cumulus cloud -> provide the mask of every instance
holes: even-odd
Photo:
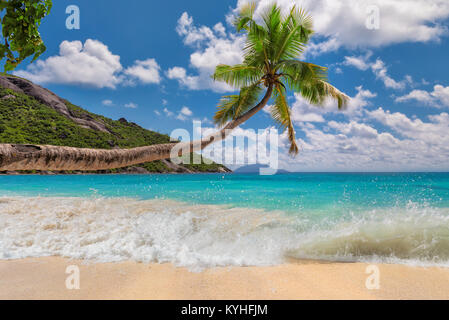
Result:
[[[368,171],[409,171],[432,170],[448,170],[449,150],[449,137],[446,133],[449,128],[449,115],[445,113],[428,117],[427,121],[419,119],[412,119],[401,113],[391,113],[381,108],[371,111],[365,111],[363,119],[338,122],[332,121],[322,128],[311,125],[302,126],[300,132],[303,137],[297,140],[302,149],[299,156],[295,159],[286,156],[287,150],[281,151],[282,167],[295,171]],[[386,126],[382,133],[372,125],[376,122]]]
[[[243,62],[242,61],[244,41],[244,37],[226,33],[226,28],[220,23],[216,24],[212,29],[206,26],[196,26],[191,16],[185,11],[178,21],[177,30],[178,34],[182,37],[185,44],[192,47],[195,51],[190,56],[190,67],[194,70],[194,74],[189,74],[186,69],[178,66],[170,68],[167,72],[167,78],[178,80],[181,85],[191,90],[196,90],[211,89],[218,92],[234,91],[231,87],[226,84],[218,82],[214,82],[211,77],[215,70],[215,67],[219,64],[227,64],[231,65]]]
[[[143,61],[137,60],[134,65],[128,68],[124,72],[125,74],[131,77],[131,79],[136,79],[144,84],[157,84],[161,82],[161,77],[159,73],[160,67],[155,59],[148,59]]]
[[[401,0],[395,1],[385,0],[277,0],[286,13],[295,4],[308,10],[314,19],[314,25],[318,40],[311,49],[314,54],[327,52],[340,47],[353,48],[359,48],[376,47],[405,42],[421,42],[438,41],[447,34],[447,27],[443,25],[442,21],[449,17],[449,2],[445,0]],[[371,30],[366,27],[366,23],[369,18],[369,9],[375,5],[380,11],[380,28],[376,30]],[[273,3],[271,0],[259,0],[256,14],[260,15],[266,7]],[[238,9],[251,0],[239,0],[237,7]]]
[[[183,86],[188,88],[189,89],[194,90],[198,90],[207,88],[209,86],[202,87],[200,81],[200,77],[198,76],[188,76],[187,73],[186,69],[181,67],[172,67],[174,68],[170,68],[167,72],[167,76],[169,79],[176,80]]]
[[[15,74],[19,76],[24,77],[38,83],[57,83],[75,85],[82,85],[91,86],[99,88],[115,88],[121,81],[118,74],[122,69],[119,56],[113,54],[109,51],[108,47],[99,41],[89,39],[83,44],[79,41],[63,41],[60,46],[60,50],[59,55],[50,57],[45,60],[39,60],[34,64],[29,65],[26,71],[16,71]]]
[[[432,93],[424,90],[414,90],[408,94],[400,97],[396,98],[396,102],[418,101],[426,105],[438,108],[449,107],[449,86],[445,87],[441,85],[434,86]]]
[[[159,83],[161,79],[159,75],[159,66],[154,59],[150,59],[143,61],[136,61],[134,65],[124,70],[120,60],[120,56],[112,53],[106,45],[97,40],[87,39],[84,44],[80,41],[63,41],[60,45],[59,55],[52,56],[44,60],[39,60],[34,63],[29,65],[25,70],[18,70],[14,74],[40,84],[54,83],[59,84],[76,85],[93,87],[98,88],[108,88],[115,89],[118,85],[128,83],[137,79],[142,83],[146,84],[151,83]]]

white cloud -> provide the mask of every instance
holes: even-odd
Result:
[[[279,158],[280,168],[292,171],[417,171],[431,170],[444,171],[449,170],[449,116],[448,112],[430,116],[423,120],[409,117],[401,113],[392,113],[379,108],[371,111],[362,111],[363,117],[340,121],[332,120],[321,124],[303,123],[297,131],[297,142],[300,148],[299,156],[293,158],[288,155],[289,142],[285,134],[279,135],[280,141]],[[232,139],[237,136],[244,136],[248,139],[244,146],[234,144],[234,148],[225,148],[219,143],[206,149],[204,155],[218,162],[222,163],[224,159],[232,159],[228,164],[236,164],[232,160],[235,156],[247,159],[245,164],[253,163],[257,160],[258,150],[266,151],[267,146],[257,142],[255,132],[250,129],[237,128],[228,140]],[[203,136],[213,133],[218,128],[203,128]],[[382,129],[377,128],[377,124],[383,124]],[[266,132],[271,128],[267,128],[262,131]]]
[[[371,69],[378,79],[379,79],[384,83],[385,87],[393,89],[404,89],[408,80],[406,80],[399,82],[395,80],[388,75],[388,71],[387,68],[382,60],[378,59],[377,59],[375,63],[371,65]]]
[[[183,86],[187,87],[189,89],[194,90],[198,90],[203,89],[200,85],[200,77],[198,76],[187,76],[187,72],[184,68],[180,67],[172,67],[174,68],[170,68],[167,72],[167,76],[169,79],[176,80]]]
[[[163,110],[163,111],[168,118],[174,118],[178,120],[185,121],[186,121],[191,117],[193,116],[193,112],[188,108],[189,107],[183,106],[180,111],[175,114],[176,113],[172,111],[165,107]],[[161,114],[157,111],[154,112],[159,115]]]
[[[178,21],[178,26],[177,24],[176,30],[179,35],[184,37],[184,43],[188,45],[199,45],[202,41],[209,40],[214,38],[214,32],[209,28],[205,26],[196,27],[193,23],[193,18],[189,16],[187,12],[184,12],[181,16]]]
[[[161,77],[159,73],[160,67],[155,59],[148,59],[143,61],[137,60],[134,65],[128,68],[124,72],[125,74],[131,77],[131,79],[136,79],[145,84],[157,84],[161,82]]]
[[[403,80],[397,81],[391,77],[388,73],[388,69],[384,62],[379,58],[374,62],[369,61],[372,52],[368,52],[365,56],[346,56],[342,64],[347,66],[351,66],[363,71],[370,69],[376,77],[384,83],[385,87],[391,89],[400,90],[405,89],[406,86],[413,83],[413,79],[410,75],[406,75]]]
[[[400,97],[396,98],[396,102],[405,102],[413,100],[423,103],[423,104],[439,108],[444,107],[449,107],[449,86],[445,87],[441,85],[435,85],[433,91],[429,92],[424,90],[414,90],[408,94]]]
[[[289,157],[288,152],[289,143],[285,134],[279,135],[280,141],[279,160],[280,168],[292,171],[404,171],[449,170],[449,137],[447,133],[449,126],[449,113],[443,113],[428,117],[428,120],[412,119],[401,113],[391,113],[380,108],[372,111],[364,111],[364,117],[357,120],[341,121],[330,121],[320,128],[310,123],[303,125],[297,130],[298,136],[297,142],[300,147],[300,154],[295,158]],[[258,144],[253,130],[237,128],[231,136],[246,136],[248,140],[246,146],[238,145],[231,149],[224,149],[222,145],[218,144],[208,148],[204,154],[218,162],[223,162],[224,156],[231,160],[235,156],[246,157],[249,163],[254,163],[257,159],[257,148],[262,151],[267,146]],[[215,132],[217,128],[206,128],[202,134],[206,135]],[[383,123],[384,130],[376,129],[374,123]],[[211,153],[212,148],[217,153]]]
[[[337,38],[330,38],[321,42],[314,41],[310,41],[304,53],[304,55],[316,56],[321,54],[338,50],[341,46],[341,44]]]
[[[191,90],[196,90],[211,89],[217,92],[233,91],[233,89],[226,84],[213,81],[210,76],[215,72],[215,67],[219,64],[225,64],[234,65],[242,62],[244,41],[245,37],[232,34],[227,34],[224,26],[220,23],[216,24],[212,29],[206,26],[194,26],[193,19],[185,11],[178,21],[178,25],[176,29],[179,35],[183,37],[184,44],[194,47],[196,51],[192,53],[190,57],[190,67],[195,70],[195,74],[189,74],[185,68],[177,67],[170,68],[167,72],[167,78],[178,80],[181,85]]]
[[[447,34],[447,27],[442,24],[443,20],[449,17],[449,2],[445,0],[295,0],[277,0],[286,13],[295,3],[307,9],[314,19],[314,27],[318,37],[321,41],[316,43],[311,49],[316,54],[333,50],[340,47],[353,48],[378,47],[392,44],[408,42],[422,42],[437,41]],[[380,28],[376,30],[369,30],[366,26],[366,22],[369,17],[367,10],[370,6],[377,6],[380,11]],[[267,6],[274,3],[270,0],[260,0],[258,6],[256,14],[260,14]],[[238,8],[251,0],[239,0],[237,7]]]
[[[185,121],[190,117],[194,114],[193,113],[188,107],[184,106],[180,111],[177,117],[178,120]]]
[[[98,41],[89,39],[83,44],[79,41],[63,41],[60,46],[60,50],[59,55],[50,57],[45,60],[39,60],[34,64],[30,64],[25,71],[23,69],[14,73],[19,76],[24,77],[34,82],[41,83],[55,83],[92,86],[99,88],[115,88],[121,81],[118,74],[122,69],[119,56],[111,53],[106,45]]]
[[[108,88],[115,89],[118,85],[130,83],[136,79],[145,84],[152,83],[159,83],[161,79],[159,75],[159,66],[154,59],[150,59],[143,61],[136,61],[134,65],[124,70],[120,60],[120,56],[112,53],[106,45],[97,40],[87,39],[84,44],[79,41],[63,41],[60,45],[59,55],[52,56],[44,60],[39,60],[34,63],[29,65],[25,70],[18,70],[13,73],[40,84],[54,83],[61,84],[86,86],[98,88]]]
[[[223,37],[227,36],[226,35],[226,29],[222,23],[220,23],[222,22],[218,23],[214,26],[213,30],[219,35]]]
[[[334,121],[330,121],[328,125],[332,128],[348,136],[355,136],[368,139],[373,139],[377,138],[378,134],[379,134],[377,130],[365,124],[361,123],[357,123],[356,121],[352,121],[348,123],[341,123]]]
[[[107,106],[113,106],[114,104],[112,100],[107,99],[102,101],[102,105]]]
[[[418,144],[427,147],[419,152],[427,153],[430,152],[437,158],[437,154],[432,149],[434,146],[438,147],[441,152],[447,156],[449,148],[449,135],[447,135],[449,127],[449,115],[446,113],[442,113],[438,115],[434,115],[428,116],[430,122],[425,122],[420,119],[411,119],[405,115],[399,112],[393,113],[380,108],[366,114],[375,119],[384,125],[390,128],[398,134],[405,137],[413,140]]]
[[[185,106],[181,109],[180,113],[186,116],[192,116],[193,112],[187,107]]]
[[[174,113],[169,110],[168,108],[164,108],[163,111],[166,115],[167,117],[171,117],[174,116]]]
[[[441,85],[437,85],[434,87],[434,91],[432,92],[432,96],[433,96],[440,101],[446,106],[449,106],[449,86],[445,87],[444,87]]]
[[[360,70],[365,71],[369,69],[370,67],[370,65],[367,60],[370,57],[364,56],[346,56],[344,61],[343,64],[347,66],[352,66]]]
[[[169,79],[176,79],[180,80],[186,78],[186,71],[184,68],[180,67],[172,67],[174,68],[170,68],[167,72],[167,75]]]
[[[131,102],[125,105],[126,108],[134,109],[137,109],[138,107],[138,105],[134,103]]]
[[[412,119],[401,113],[391,113],[380,108],[373,111],[366,111],[362,120],[345,122],[330,121],[322,130],[312,125],[301,127],[301,133],[305,137],[297,140],[302,150],[297,158],[286,157],[287,150],[281,151],[281,158],[282,168],[297,171],[408,171],[435,170],[449,170],[449,136],[446,134],[449,128],[449,115],[445,113],[428,117],[428,122],[418,119]],[[381,132],[373,126],[372,122],[379,122],[392,132],[385,130]]]

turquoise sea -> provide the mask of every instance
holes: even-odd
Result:
[[[289,259],[317,259],[324,260],[378,262],[449,266],[449,173],[378,173],[374,174],[344,173],[307,173],[269,176],[234,174],[176,175],[87,175],[65,176],[0,176],[0,259],[13,259],[54,255],[100,262],[113,261],[168,262],[191,268],[240,265],[270,265],[283,263]]]

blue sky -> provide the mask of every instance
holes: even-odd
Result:
[[[283,146],[280,162],[282,168],[298,171],[449,171],[449,87],[447,55],[449,51],[449,2],[444,0],[313,0],[297,1],[313,15],[316,33],[309,49],[301,59],[329,67],[329,78],[331,83],[353,98],[349,109],[343,113],[335,111],[335,106],[330,101],[323,110],[310,106],[298,95],[290,95],[298,141],[302,151],[297,158],[288,157]],[[245,37],[235,34],[229,18],[247,0],[231,1],[149,1],[131,0],[125,3],[113,0],[77,1],[54,0],[52,13],[42,24],[41,33],[49,50],[33,65],[24,62],[18,69],[17,74],[39,83],[72,102],[90,111],[116,119],[124,117],[146,128],[165,133],[180,127],[192,131],[192,120],[203,120],[203,127],[213,127],[211,121],[219,98],[230,89],[209,79],[216,63],[234,64],[240,62]],[[67,30],[66,25],[66,7],[73,4],[80,6],[81,30]],[[263,129],[274,126],[267,112],[261,112],[241,129]],[[366,21],[372,13],[372,4],[379,10],[380,28],[372,31],[366,27]],[[293,0],[280,0],[279,4],[286,10],[297,2]],[[270,1],[260,0],[256,13],[261,13]],[[287,141],[281,136],[282,146]]]

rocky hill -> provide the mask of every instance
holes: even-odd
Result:
[[[72,104],[68,101],[59,97],[50,91],[24,79],[8,75],[0,75],[0,143],[50,145],[105,149],[122,148],[131,148],[155,144],[169,143],[169,136],[145,129],[134,123],[129,122],[125,119],[114,120],[92,113]],[[185,173],[208,172],[229,172],[227,168],[219,164],[177,165],[167,160],[143,164],[135,167],[96,173]],[[42,172],[50,174],[52,172]]]

